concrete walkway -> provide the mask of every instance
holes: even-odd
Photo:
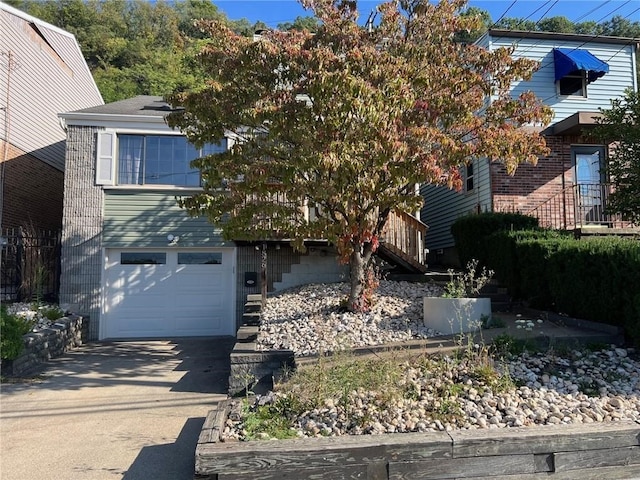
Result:
[[[2,384],[0,398],[0,479],[5,480],[75,480],[123,479],[128,480],[193,480],[195,445],[207,412],[226,396],[229,367],[229,354],[234,342],[232,338],[206,339],[198,338],[169,341],[138,341],[89,344],[52,361],[41,375],[29,381]]]

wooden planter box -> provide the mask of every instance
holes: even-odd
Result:
[[[640,423],[622,422],[581,425],[564,425],[425,433],[391,434],[242,442],[219,442],[219,436],[226,418],[226,402],[221,402],[219,410],[209,412],[196,449],[195,467],[196,479],[216,480],[229,479],[293,479],[434,480],[449,480],[467,478],[535,480],[540,479],[573,479],[588,480],[640,478]]]
[[[471,332],[477,330],[481,327],[483,317],[490,318],[491,314],[491,300],[488,298],[454,298],[432,297],[424,297],[423,310],[425,327],[426,326],[446,335]]]

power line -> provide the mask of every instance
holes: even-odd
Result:
[[[500,20],[502,20],[509,11],[517,2],[517,0],[514,0],[498,19],[494,22],[493,21],[492,27],[496,25]]]
[[[612,1],[613,0],[606,0],[605,2],[594,8],[588,12],[585,13],[572,22],[577,23],[581,20],[585,18],[606,5]]]
[[[545,15],[558,3],[558,0],[555,0],[553,4],[544,12],[538,21],[536,21],[535,25],[538,26],[540,22],[544,19]]]

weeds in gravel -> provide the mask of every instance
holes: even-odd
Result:
[[[314,363],[301,366],[284,381],[276,385],[273,399],[263,404],[245,401],[243,427],[246,439],[289,438],[296,436],[296,419],[313,411],[312,417],[322,424],[322,415],[336,415],[347,429],[354,428],[366,433],[378,420],[380,412],[392,412],[400,406],[418,402],[427,414],[421,421],[439,423],[441,429],[446,425],[462,425],[465,421],[463,401],[471,388],[479,392],[491,391],[495,394],[513,389],[515,385],[508,373],[508,369],[497,366],[487,346],[472,345],[451,356],[417,354],[407,350],[392,351],[359,357],[347,351],[329,356],[322,356]],[[322,428],[317,435],[325,434]]]
[[[58,320],[64,316],[64,312],[59,306],[55,305],[40,305],[36,304],[37,309],[41,315],[43,317],[51,321]]]
[[[295,430],[291,428],[291,421],[292,413],[297,411],[288,403],[292,399],[279,398],[274,404],[251,406],[245,401],[243,407],[244,429],[247,440],[264,439],[272,438],[279,439],[295,438],[297,435]]]
[[[395,356],[365,357],[358,358],[345,351],[332,356],[321,356],[315,364],[303,367],[294,372],[289,381],[281,385],[281,392],[294,395],[309,408],[315,408],[323,406],[328,399],[338,400],[338,404],[348,413],[351,409],[351,395],[357,391],[378,392],[379,400],[383,402],[405,397],[406,389],[402,384],[403,368]]]
[[[450,278],[449,282],[445,285],[445,291],[442,297],[451,298],[476,297],[484,286],[490,281],[494,274],[494,272],[483,267],[481,271],[477,272],[479,260],[473,259],[467,263],[465,272],[456,275],[453,269],[448,270]]]

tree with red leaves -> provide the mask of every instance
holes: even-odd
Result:
[[[508,92],[512,81],[529,78],[538,66],[534,61],[512,58],[510,49],[491,50],[456,42],[456,33],[477,29],[479,18],[458,15],[466,3],[461,0],[443,0],[435,5],[426,0],[395,0],[380,5],[381,22],[371,30],[357,24],[356,2],[343,0],[303,0],[321,22],[316,34],[303,30],[266,32],[258,42],[238,36],[223,24],[209,21],[200,25],[210,38],[197,57],[209,77],[199,90],[175,93],[168,101],[184,108],[169,117],[169,125],[180,128],[196,146],[211,142],[232,131],[236,141],[228,151],[194,161],[202,173],[203,191],[180,202],[193,215],[206,215],[212,223],[221,225],[227,238],[269,238],[275,232],[302,248],[303,239],[326,239],[335,244],[342,259],[350,264],[351,288],[347,306],[352,311],[367,309],[367,288],[371,286],[372,257],[391,211],[415,212],[423,202],[414,189],[420,182],[461,188],[459,168],[478,156],[501,162],[513,173],[520,162],[533,162],[547,152],[543,137],[521,126],[548,123],[551,113],[530,92],[513,99]],[[314,208],[314,216],[303,215],[301,204]]]

